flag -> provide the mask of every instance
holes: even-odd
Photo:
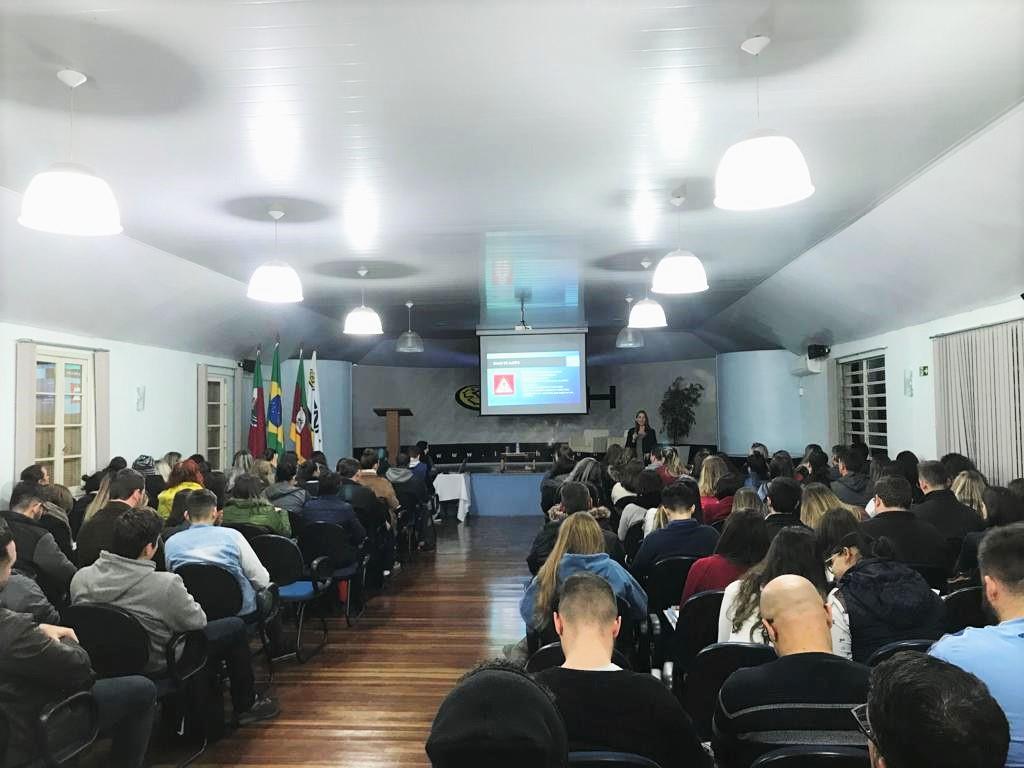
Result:
[[[248,449],[253,456],[259,459],[263,457],[266,447],[266,415],[264,401],[260,354],[261,350],[257,349],[253,381],[250,424],[248,438]]]
[[[297,457],[300,462],[309,459],[312,452],[309,418],[309,412],[306,400],[306,380],[301,349],[300,352],[296,383],[294,391],[292,414],[289,436],[293,443]]]
[[[309,428],[311,436],[311,447],[313,451],[323,451],[323,438],[321,428],[320,392],[317,368],[317,354],[314,350],[306,376],[306,403],[309,410]]]
[[[279,353],[279,344],[275,344],[269,395],[267,421],[267,435],[266,439],[267,449],[274,451],[279,455],[283,455],[285,448],[284,442],[283,413]]]

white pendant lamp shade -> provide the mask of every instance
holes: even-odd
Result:
[[[99,236],[119,234],[122,230],[118,204],[107,182],[83,166],[68,163],[56,164],[34,176],[25,192],[18,221],[27,228],[50,233],[80,236]]]
[[[741,141],[731,146],[722,157],[716,173],[714,206],[724,209],[744,211],[774,208],[794,203],[807,198],[815,191],[804,156],[795,142],[790,138],[776,134],[765,134]]]
[[[424,343],[422,337],[411,328],[411,310],[414,305],[412,301],[407,301],[405,305],[407,308],[409,319],[408,330],[400,335],[396,342],[396,352],[401,353],[420,353],[424,351]]]
[[[645,298],[637,302],[632,308],[629,315],[628,327],[632,329],[646,329],[667,327],[667,322],[664,310],[659,303],[649,298]]]
[[[303,301],[302,285],[299,277],[294,269],[284,263],[268,263],[260,266],[255,270],[249,280],[247,292],[248,298],[269,303],[294,303]]]
[[[621,329],[616,338],[615,347],[622,349],[630,349],[643,348],[645,345],[643,334],[640,330],[626,326]]]
[[[376,311],[364,305],[361,305],[348,313],[344,322],[343,332],[348,335],[379,335],[383,333],[381,318]]]
[[[674,250],[661,259],[654,271],[651,290],[655,293],[662,294],[685,294],[701,292],[709,289],[705,270],[699,258],[691,252],[683,250]]]

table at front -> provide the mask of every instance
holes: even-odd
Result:
[[[526,473],[508,472],[506,473],[474,473],[469,475],[472,489],[472,502],[471,513],[483,516],[533,516],[540,520],[542,515],[540,503],[540,484],[545,475],[541,473]]]

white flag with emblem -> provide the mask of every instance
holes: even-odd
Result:
[[[323,451],[323,441],[321,423],[320,396],[320,388],[317,370],[317,353],[314,351],[306,373],[306,402],[310,415],[310,426],[313,451]]]

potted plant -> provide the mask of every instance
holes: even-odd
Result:
[[[704,389],[703,385],[695,382],[687,383],[684,377],[677,377],[665,392],[659,410],[659,414],[666,433],[671,444],[677,444],[688,436],[696,420],[695,408],[701,401]]]

